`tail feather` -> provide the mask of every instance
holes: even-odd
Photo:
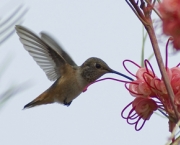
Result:
[[[42,104],[41,101],[36,101],[34,100],[29,103],[25,105],[23,109],[31,108]]]
[[[45,92],[40,95],[35,99],[29,103],[25,105],[23,109],[31,108],[39,105],[49,104],[54,102],[54,100],[51,96],[47,95],[50,93]]]

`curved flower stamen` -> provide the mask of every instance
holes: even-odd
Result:
[[[136,113],[134,109],[136,108],[132,108],[127,117],[124,117],[125,120],[126,118],[127,123],[131,125],[135,125],[135,130],[137,131],[141,130],[144,125],[146,121],[147,120],[143,120],[142,117],[141,117]],[[139,126],[141,127],[138,127],[139,123],[142,119],[143,121],[143,123]],[[132,104],[130,104],[125,107],[126,108],[127,108]],[[123,110],[121,114],[123,114],[120,116],[123,116],[124,111]]]
[[[133,120],[139,117],[137,113],[135,111],[133,112],[135,113],[130,116],[129,114],[128,119],[129,119]]]
[[[104,79],[100,79],[95,81],[84,88],[83,92],[87,91],[88,87],[93,84],[101,81],[108,80],[112,80],[125,83],[130,83],[132,81],[126,81],[113,78],[102,78]],[[133,80],[132,78],[131,80]]]
[[[153,76],[154,77],[155,77],[155,73],[151,64],[146,58],[144,61],[144,62],[147,73],[151,74],[152,72]],[[151,71],[150,73],[147,65],[148,64],[151,70]]]
[[[132,108],[127,117],[126,120],[128,124],[133,125],[137,123],[137,121],[133,122],[129,122],[131,121],[137,119],[135,118],[139,118],[138,114],[135,112],[134,108]],[[137,117],[134,117],[135,116]]]
[[[142,129],[144,125],[147,120],[143,120],[143,121],[139,128],[138,127],[138,123],[135,124],[135,130],[138,131]],[[137,122],[139,122],[141,118],[139,118]]]
[[[123,62],[123,65],[126,71],[133,76],[136,77],[136,75],[135,75],[129,71],[129,68],[128,70],[125,64],[125,62],[129,62],[133,64],[139,68],[141,68],[138,64],[132,61],[127,59],[128,60],[124,60]]]
[[[121,116],[123,119],[127,119],[128,118],[123,116],[125,115],[123,115],[125,110],[131,105],[132,105],[132,102],[130,102],[121,112]]]

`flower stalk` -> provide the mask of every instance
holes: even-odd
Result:
[[[171,105],[172,105],[176,116],[176,120],[175,118],[176,123],[178,122],[179,118],[178,112],[176,106],[174,104],[174,93],[170,84],[169,79],[167,75],[166,69],[165,69],[163,61],[159,48],[155,33],[152,24],[151,27],[148,28],[147,31],[149,35],[153,49],[157,63],[158,63],[159,69],[166,87],[168,94],[170,98]]]

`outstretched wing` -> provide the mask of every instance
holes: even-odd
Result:
[[[73,66],[78,66],[76,64],[66,51],[64,51],[62,47],[56,42],[58,41],[54,41],[56,40],[48,34],[44,32],[39,33],[41,34],[41,39],[45,42],[52,48],[58,52],[66,61],[68,63]]]
[[[19,37],[20,37],[20,41],[21,41],[24,47],[29,53],[41,68],[43,69],[47,76],[49,80],[53,81],[57,79],[61,76],[61,72],[60,70],[65,66],[66,62],[58,51],[52,48],[45,42],[41,39],[35,34],[33,32],[22,26],[17,25],[15,28]]]

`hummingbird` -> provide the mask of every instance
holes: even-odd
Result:
[[[124,76],[124,75],[110,68],[102,59],[94,57],[89,58],[80,66],[77,65],[66,51],[62,49],[62,48],[51,36],[44,32],[40,32],[40,37],[38,36],[30,30],[24,27],[25,26],[16,25],[15,28],[20,40],[24,47],[26,49],[36,62],[43,70],[50,81],[55,81],[51,86],[36,98],[32,101],[24,106],[24,109],[34,107],[39,105],[50,104],[55,102],[69,106],[75,98],[81,94],[85,88],[102,76],[107,73],[114,73],[119,75]]]

